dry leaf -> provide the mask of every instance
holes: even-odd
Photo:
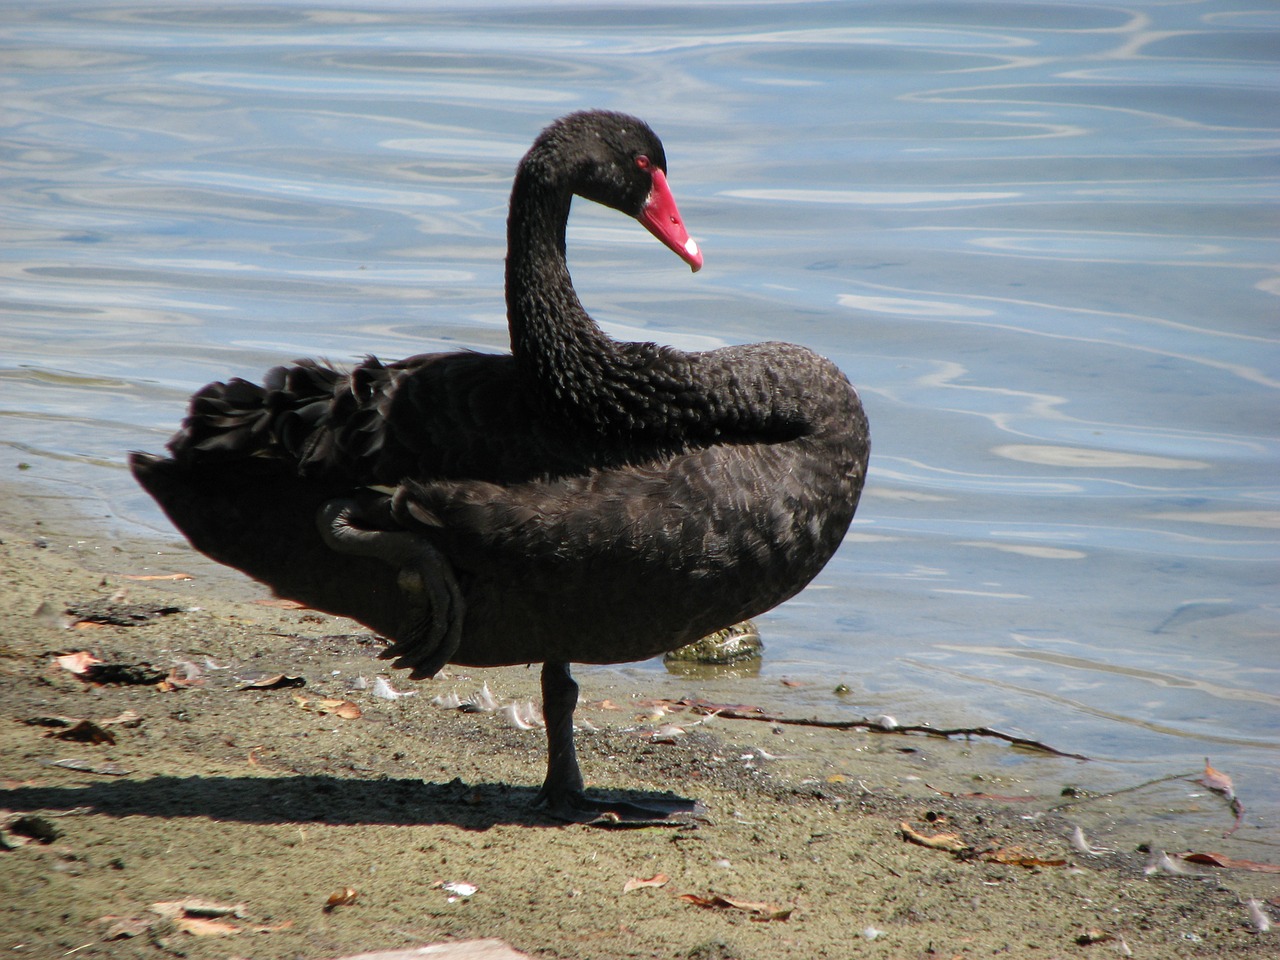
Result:
[[[795,907],[782,907],[769,903],[740,900],[713,893],[706,897],[694,894],[683,894],[679,898],[700,907],[708,909],[724,909],[729,908],[742,910],[751,914],[751,919],[763,922],[778,920],[783,921],[787,920]]]
[[[128,939],[146,933],[155,922],[154,919],[135,917],[123,917],[110,916],[101,918],[101,922],[110,922],[111,924],[102,936],[105,941]]]
[[[1206,757],[1205,763],[1205,775],[1197,781],[1209,789],[1222,793],[1228,799],[1235,798],[1234,789],[1231,777],[1213,768]]]
[[[1218,853],[1185,853],[1180,855],[1180,859],[1193,863],[1201,864],[1230,869],[1237,869],[1255,872],[1280,874],[1280,865],[1234,858]]]
[[[685,729],[673,724],[665,724],[646,734],[641,734],[654,744],[667,745],[673,745],[686,733]]]
[[[174,665],[170,670],[167,676],[157,684],[161,692],[166,692],[204,685],[205,681],[200,667],[191,661],[184,661]]]
[[[1064,859],[1048,860],[1026,853],[1021,847],[1017,846],[982,852],[980,859],[997,863],[1027,867],[1052,866],[1062,866],[1068,862]]]
[[[1112,934],[1097,928],[1091,928],[1074,938],[1074,942],[1078,945],[1083,946],[1088,946],[1093,944],[1110,942],[1115,940],[1115,936]]]
[[[83,675],[91,666],[104,662],[87,651],[84,650],[56,657],[54,662],[59,666],[76,675]]]
[[[197,898],[188,898],[180,900],[153,902],[148,909],[164,918],[175,918],[183,916],[202,918],[213,918],[231,916],[241,918],[245,916],[245,903],[227,905]]]
[[[957,834],[936,834],[932,836],[923,835],[916,831],[907,822],[900,822],[900,829],[904,839],[925,847],[959,853],[970,848]]]
[[[655,888],[664,886],[670,879],[667,875],[659,873],[649,878],[644,879],[635,877],[628,879],[624,885],[623,892],[627,893],[640,888],[653,887]]]
[[[193,580],[194,576],[184,573],[179,572],[168,574],[136,575],[121,575],[121,579],[133,581],[186,581]]]
[[[236,689],[241,690],[270,690],[305,686],[306,682],[305,678],[301,676],[292,676],[281,673],[244,682]]]
[[[137,662],[101,662],[89,664],[81,676],[83,680],[100,685],[121,685],[150,686],[165,680],[166,673],[154,667],[147,660]]]
[[[1229,806],[1236,819],[1234,824],[1223,836],[1229,836],[1242,826],[1245,809],[1242,803],[1235,794],[1231,777],[1213,768],[1206,757],[1205,764],[1205,776],[1197,781],[1212,791],[1221,793],[1229,802]]]
[[[0,811],[0,849],[14,849],[29,842],[49,844],[63,835],[50,821],[43,817],[27,814],[13,814]]]
[[[346,887],[329,896],[323,909],[325,913],[332,912],[337,906],[345,906],[355,903],[358,898],[358,893],[354,888]]]
[[[137,726],[143,718],[142,715],[130,709],[126,709],[116,716],[111,718],[107,718],[97,721],[98,725],[105,726],[119,724],[129,726]]]
[[[222,936],[235,935],[241,933],[241,929],[234,924],[222,921],[199,917],[181,916],[174,920],[175,927],[181,931],[194,936]]]
[[[356,704],[348,700],[326,698],[314,701],[317,711],[322,714],[333,714],[343,719],[357,719],[362,716],[362,712]],[[309,702],[295,695],[295,699],[299,701],[300,705],[306,707]]]
[[[128,776],[129,770],[116,762],[95,763],[78,758],[66,758],[52,761],[42,761],[48,765],[80,771],[112,776]]]
[[[114,735],[97,724],[89,720],[82,720],[67,729],[45,735],[61,740],[88,743],[98,745],[113,745],[117,742]]]

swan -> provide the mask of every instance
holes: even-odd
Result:
[[[637,804],[587,794],[574,747],[573,715],[579,694],[569,664],[630,662],[653,657],[770,609],[800,591],[829,562],[851,524],[864,482],[869,452],[868,424],[858,393],[834,363],[801,346],[776,341],[688,353],[654,343],[613,341],[588,315],[575,292],[566,263],[565,231],[574,194],[634,217],[696,272],[703,262],[668,187],[665,148],[645,122],[617,112],[587,111],[563,117],[544,129],[517,167],[510,201],[505,286],[511,353],[437,353],[386,363],[371,356],[347,372],[313,359],[275,367],[257,383],[235,378],[201,388],[164,456],[134,452],[131,471],[196,549],[261,581],[282,597],[359,621],[392,641],[381,655],[417,678],[431,678],[448,663],[473,667],[539,662],[549,759],[538,800],[549,814],[564,821],[671,818],[690,809],[688,802]]]

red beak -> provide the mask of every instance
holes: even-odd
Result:
[[[651,233],[689,264],[695,273],[703,266],[703,257],[695,242],[688,235],[663,171],[655,166],[652,171],[653,187],[638,218]]]

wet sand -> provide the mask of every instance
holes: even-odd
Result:
[[[704,717],[660,702],[695,695],[715,702],[751,702],[788,715],[788,690],[772,683],[584,670],[578,746],[590,785],[635,798],[671,790],[705,803],[707,818],[681,826],[621,830],[555,823],[530,806],[545,764],[542,733],[515,728],[497,713],[468,713],[432,704],[436,694],[471,695],[485,684],[504,704],[537,698],[537,669],[455,670],[431,683],[412,684],[375,659],[381,643],[356,624],[310,611],[266,606],[267,593],[177,546],[117,544],[88,522],[12,491],[0,503],[0,692],[0,825],[0,946],[7,955],[46,958],[319,958],[493,936],[537,958],[616,958],[1079,957],[1274,957],[1280,938],[1251,924],[1247,898],[1278,917],[1280,874],[1184,865],[1194,876],[1147,870],[1153,853],[1129,817],[1121,831],[1104,798],[1071,798],[1042,784],[1080,782],[1081,761],[1034,756],[1035,790],[1009,771],[1009,745]],[[177,609],[132,626],[74,624],[93,601]],[[56,656],[80,650],[134,669],[125,682],[90,683],[58,664]],[[387,701],[354,684],[381,676],[413,695]],[[306,685],[242,690],[243,680],[279,674],[302,677]],[[235,909],[226,911],[152,906],[192,899]],[[1070,840],[1077,825],[1105,852],[1085,853]],[[1231,818],[1207,800],[1199,814],[1229,828]],[[1239,834],[1219,847],[1251,857]],[[904,824],[919,837],[959,850],[935,849],[908,839]],[[182,572],[193,580],[127,579]],[[1145,836],[1177,835],[1152,822]]]

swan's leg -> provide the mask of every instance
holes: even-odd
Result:
[[[396,666],[410,669],[412,679],[432,677],[449,662],[460,646],[465,605],[451,567],[446,558],[427,541],[406,531],[378,529],[375,513],[352,499],[335,499],[323,504],[317,516],[319,531],[328,546],[338,552],[377,559],[398,570],[398,585],[411,611],[411,620],[380,657],[397,661]]]
[[[572,678],[568,663],[549,662],[544,664],[541,676],[544,715],[548,745],[547,773],[539,798],[554,809],[559,798],[583,795],[584,784],[576,754],[573,726],[573,716],[578,697],[578,685]]]
[[[541,676],[544,715],[548,742],[548,761],[546,778],[536,802],[544,806],[550,815],[559,819],[605,826],[620,823],[636,826],[650,824],[672,824],[705,811],[699,803],[674,796],[649,800],[643,804],[586,797],[574,743],[573,716],[578,696],[578,685],[572,678],[567,662],[549,662],[544,664]]]

